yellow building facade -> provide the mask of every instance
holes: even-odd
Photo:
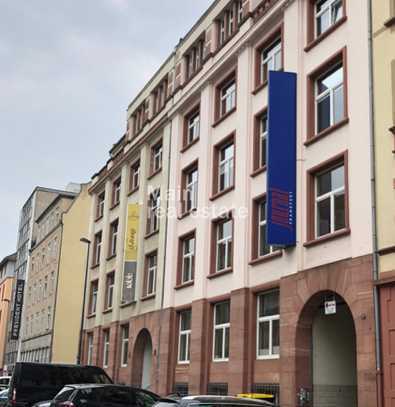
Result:
[[[80,327],[82,307],[86,261],[86,246],[79,239],[88,236],[89,219],[91,204],[91,198],[88,192],[88,185],[82,185],[81,192],[75,200],[70,208],[63,216],[63,233],[62,238],[56,303],[55,307],[53,344],[52,351],[52,363],[76,363],[77,358]]]

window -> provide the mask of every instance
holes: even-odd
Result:
[[[204,38],[200,38],[191,48],[185,55],[187,70],[187,79],[192,78],[195,73],[198,72],[201,67],[203,62],[204,44]]]
[[[179,283],[184,284],[190,282],[194,280],[195,256],[195,246],[196,242],[195,237],[194,233],[180,239],[181,263],[181,272],[180,279]]]
[[[110,331],[108,330],[104,330],[103,333],[103,366],[104,368],[108,368],[109,362],[109,357],[110,337]]]
[[[327,234],[332,233],[345,227],[345,186],[344,165],[340,165],[340,166],[330,169],[318,174],[315,179],[315,189],[316,193],[315,197],[316,229],[316,238]]]
[[[216,119],[218,120],[226,115],[232,111],[236,108],[236,77],[234,71],[227,80],[221,83],[217,88],[217,106],[216,111],[217,109]]]
[[[120,200],[121,186],[121,178],[119,178],[113,183],[112,198],[112,206],[114,207],[119,204]]]
[[[229,358],[229,346],[230,324],[230,302],[222,302],[214,306],[214,327],[213,350],[213,361],[227,361]]]
[[[191,310],[187,310],[179,313],[179,335],[178,358],[178,363],[182,364],[185,363],[189,363],[190,359],[190,348],[191,326]]]
[[[182,199],[182,212],[187,213],[197,208],[198,198],[198,167],[196,162],[183,171],[182,178],[182,184],[183,182],[182,191],[183,192]]]
[[[125,368],[128,364],[129,341],[129,325],[125,325],[121,327],[121,366]]]
[[[96,280],[91,282],[90,291],[89,310],[89,315],[92,315],[96,313],[97,302],[98,290],[98,280]]]
[[[133,115],[134,121],[134,134],[135,136],[142,131],[149,118],[149,99],[147,99],[138,107]]]
[[[166,103],[168,87],[168,81],[167,76],[166,78],[162,80],[160,84],[155,88],[153,92],[154,100],[154,114],[156,114],[160,112],[165,105]]]
[[[227,218],[218,220],[214,222],[215,244],[215,267],[213,271],[215,273],[224,271],[228,270],[232,268],[233,246],[233,219],[228,217]]]
[[[152,254],[151,254],[146,257],[146,272],[145,291],[145,295],[147,296],[154,295],[156,290],[156,286],[157,264],[157,254],[156,252]]]
[[[162,169],[162,141],[160,141],[160,142],[153,146],[151,152],[151,174],[154,174]]]
[[[267,112],[265,108],[265,111],[255,116],[255,127],[254,144],[254,148],[253,167],[254,171],[258,171],[263,170],[266,166],[267,145],[268,127]]]
[[[262,84],[268,81],[269,75],[269,71],[278,71],[282,69],[282,47],[281,38],[277,38],[274,42],[267,47],[261,50],[260,57],[260,83]]]
[[[200,107],[192,111],[185,116],[185,124],[184,133],[183,148],[185,148],[194,142],[199,138],[200,134]]]
[[[279,304],[279,290],[269,292],[259,295],[258,298],[257,333],[257,358],[274,358],[279,356],[280,335],[279,334],[280,325]]]
[[[307,246],[314,243],[316,239],[323,240],[320,238],[333,237],[349,232],[348,201],[348,178],[347,174],[348,162],[348,154],[345,152],[313,168],[308,171],[307,186],[308,201],[307,214],[307,225],[308,241],[304,244]]]
[[[96,266],[100,264],[101,249],[102,243],[102,232],[99,232],[95,234],[94,241],[93,259],[93,266]]]
[[[147,230],[147,234],[150,234],[155,232],[159,230],[159,225],[160,203],[160,190],[158,189],[153,192],[150,196],[148,204],[148,209]]]
[[[115,256],[116,255],[117,245],[118,229],[119,223],[118,219],[111,223],[110,228],[110,233],[109,252],[109,257]]]
[[[232,188],[234,186],[235,170],[234,166],[235,155],[234,136],[232,135],[215,147],[214,160],[214,186],[213,195],[214,195]]]
[[[97,219],[101,218],[103,216],[104,212],[105,194],[105,192],[103,192],[97,196],[96,216]]]
[[[326,31],[343,17],[343,0],[320,0],[316,1],[315,8],[315,37],[318,37]]]
[[[254,201],[254,229],[253,242],[256,241],[253,245],[253,258],[256,259],[272,253],[276,250],[274,247],[267,244],[267,206],[265,197]]]
[[[327,62],[319,67],[309,75],[308,86],[308,93],[311,99],[308,108],[308,138],[312,139],[316,136],[324,135],[329,133],[330,129],[334,129],[347,122],[347,82],[345,66],[346,54],[346,50],[343,49]]]
[[[244,17],[243,14],[243,0],[237,0],[230,3],[230,4],[222,13],[217,19],[218,31],[218,40],[220,48],[230,38],[237,32],[239,26],[242,22]]]
[[[87,365],[92,365],[93,363],[93,334],[91,333],[87,335]]]
[[[138,161],[131,166],[130,175],[130,182],[129,189],[130,191],[134,191],[138,189],[139,188],[140,174],[140,161]]]
[[[114,283],[114,282],[114,272],[112,272],[106,275],[106,289],[105,306],[105,310],[111,309],[113,304]]]

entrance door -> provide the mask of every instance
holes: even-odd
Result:
[[[324,308],[320,308],[314,318],[312,330],[313,374],[313,393],[314,407],[328,407],[332,406],[341,407],[357,407],[357,385],[356,362],[356,346],[354,325],[352,316],[346,304],[337,304],[336,314],[330,315],[325,315]]]
[[[320,292],[313,296],[305,305],[300,315],[297,327],[296,348],[296,388],[298,395],[298,405],[312,407],[357,407],[356,339],[354,321],[348,306],[341,297],[333,292]],[[328,299],[336,301],[336,307],[329,308],[325,312],[325,303]]]
[[[140,387],[144,389],[150,389],[152,384],[152,342],[150,333],[144,328],[138,335],[135,344],[133,353],[132,366],[132,384],[135,386]]]

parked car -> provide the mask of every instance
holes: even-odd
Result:
[[[5,389],[0,391],[0,407],[2,407],[6,405],[8,400],[8,389]]]
[[[200,407],[198,406],[207,407],[263,407],[274,406],[274,404],[268,401],[262,400],[257,400],[248,398],[244,398],[229,396],[202,395],[198,396],[189,396],[183,397],[179,399],[169,400],[161,400],[156,403],[154,407]]]
[[[100,406],[111,407],[151,407],[161,399],[158,395],[149,391],[138,388],[122,385],[80,384],[75,385],[67,385],[58,393],[50,403],[49,407],[96,407]],[[34,407],[47,407],[41,403],[37,403]]]
[[[52,400],[59,391],[67,384],[89,383],[108,384],[113,383],[103,369],[93,366],[62,365],[58,364],[45,364],[20,362],[16,363],[10,384],[7,407],[29,407],[38,402],[44,400]]]
[[[8,389],[11,377],[12,376],[1,376],[0,379],[0,389]]]

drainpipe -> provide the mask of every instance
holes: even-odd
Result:
[[[376,193],[376,166],[375,143],[375,125],[374,102],[374,90],[373,86],[374,76],[373,70],[374,66],[373,57],[373,53],[372,4],[372,0],[368,0],[368,41],[369,63],[369,88],[370,110],[370,133],[371,177],[371,191],[372,213],[372,234],[373,256],[373,283],[379,281],[378,256],[377,216]],[[379,291],[378,286],[374,284],[373,289],[374,313],[375,324],[376,360],[376,373],[377,395],[377,405],[382,406],[383,397],[382,392],[382,378],[381,343],[381,330],[379,300]]]

